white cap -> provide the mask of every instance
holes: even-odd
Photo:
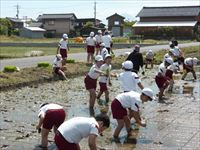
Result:
[[[94,32],[90,32],[90,36],[93,37],[94,36]]]
[[[153,51],[152,50],[148,50],[149,53],[153,53]]]
[[[63,34],[63,38],[66,39],[68,39],[68,35],[67,34]]]
[[[130,61],[126,61],[122,63],[122,67],[126,69],[132,69],[133,67],[133,63]]]
[[[195,65],[197,65],[198,61],[198,60],[195,56],[194,58],[192,58],[194,66]]]
[[[105,47],[105,43],[101,43],[100,46]]]
[[[100,55],[96,55],[95,57],[95,61],[103,61],[103,57]]]
[[[104,60],[108,57],[112,58],[113,57],[109,54],[106,54]]]
[[[142,93],[150,98],[150,101],[155,99],[154,94],[153,96],[153,91],[149,88],[144,88],[142,91]]]
[[[101,34],[103,32],[100,30],[98,30],[98,33]]]
[[[62,58],[61,54],[57,54],[56,56],[59,60],[60,59]]]
[[[167,57],[166,59],[165,57],[165,62],[169,63],[171,65],[173,63],[173,59],[171,57]]]

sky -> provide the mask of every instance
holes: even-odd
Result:
[[[25,16],[35,19],[39,16],[38,15],[44,14],[55,13],[75,13],[76,17],[79,18],[89,18],[94,17],[94,2],[95,0],[0,0],[0,6],[1,8],[0,13],[0,17],[4,18],[5,17],[15,17],[17,12],[16,5],[19,5],[19,17],[22,18]],[[139,19],[135,17],[144,6],[148,7],[149,6],[189,6],[200,5],[200,0],[96,0],[96,8],[97,19],[101,19],[103,23],[107,24],[106,18],[109,16],[114,15],[112,14],[117,13],[125,17],[125,19],[130,21]]]

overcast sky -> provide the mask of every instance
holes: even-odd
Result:
[[[19,17],[21,18],[24,16],[35,19],[41,14],[48,13],[75,13],[78,19],[79,18],[83,18],[94,17],[94,0],[2,0],[0,1],[1,5],[1,17],[15,17],[16,15],[16,6],[18,3],[19,7]],[[123,16],[128,20],[133,20],[137,19],[135,17],[140,10],[145,6],[187,6],[200,5],[200,0],[96,0],[97,4],[97,18],[101,20],[105,23],[107,24],[106,17],[107,17],[115,13],[117,13]]]

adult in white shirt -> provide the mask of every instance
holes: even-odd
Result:
[[[126,62],[122,63],[122,69],[124,69],[124,72],[123,72],[118,75],[117,76],[117,77],[121,83],[122,90],[125,92],[134,91],[136,91],[136,86],[139,86],[140,89],[143,89],[144,88],[142,84],[141,85],[141,80],[140,80],[138,75],[134,72],[132,72],[133,67],[133,63],[130,61],[124,61]]]
[[[106,50],[105,45],[106,44],[102,43],[99,45],[101,46],[100,49],[100,54],[103,58],[104,60],[105,58],[105,57],[108,53],[109,55],[107,48]]]
[[[101,75],[99,79],[100,90],[97,96],[97,99],[100,103],[100,98],[103,93],[105,93],[105,100],[107,105],[109,101],[109,92],[107,84],[108,86],[108,84],[111,85],[110,74],[112,66],[111,65],[112,58],[110,54],[108,54],[105,56],[104,63],[100,68],[101,71],[104,72],[105,75]]]
[[[111,47],[112,43],[112,39],[108,32],[109,31],[105,31],[105,33],[103,37],[102,36],[102,41],[105,45],[106,49],[107,49],[109,54],[113,53]]]
[[[95,58],[95,63],[90,69],[84,80],[85,86],[87,91],[88,89],[90,96],[89,101],[89,105],[90,115],[93,116],[94,114],[94,106],[96,98],[96,92],[97,82],[97,78],[101,75],[99,74],[103,74],[103,73],[100,69],[100,68],[103,63],[103,59],[101,55],[97,55]]]
[[[165,89],[168,87],[169,83],[169,78],[166,77],[166,73],[167,67],[171,65],[172,63],[173,65],[173,59],[170,57],[166,58],[165,57],[165,61],[159,65],[159,69],[157,74],[155,78],[155,81],[159,89],[158,98],[160,103],[161,101],[162,103],[162,99]]]
[[[64,71],[61,69],[63,68],[62,65],[62,56],[59,54],[57,54],[55,59],[54,60],[53,65],[53,69],[54,73],[60,76],[60,75],[66,80],[67,80],[67,76],[66,78]]]
[[[98,30],[96,37],[95,35],[96,41],[96,55],[98,55],[100,50],[100,45],[102,42],[102,31],[100,30]]]
[[[182,80],[184,80],[187,75],[187,73],[191,72],[193,76],[194,80],[196,80],[197,79],[195,71],[193,67],[195,66],[193,65],[197,65],[198,61],[198,60],[195,56],[194,58],[188,57],[190,58],[186,58],[184,61],[183,69],[185,70],[183,76],[182,75]]]
[[[37,126],[36,125],[36,129],[37,129],[39,133],[41,129],[41,137],[42,135],[41,142],[41,146],[39,147],[46,148],[47,148],[48,144],[48,135],[51,129],[54,127],[54,132],[56,132],[57,128],[64,122],[65,118],[65,112],[62,106],[59,106],[61,105],[50,103],[52,104],[45,103],[40,106],[38,117],[39,117],[39,122]]]
[[[67,54],[69,50],[68,41],[68,35],[67,34],[63,34],[63,36],[61,40],[59,42],[57,50],[57,54],[61,54],[63,60],[62,61],[62,65],[65,65],[66,64]]]
[[[59,150],[80,150],[79,142],[84,138],[87,138],[88,136],[88,143],[90,150],[96,150],[97,148],[96,140],[97,136],[102,135],[102,132],[107,128],[110,126],[110,121],[108,116],[106,115],[101,115],[98,115],[94,118],[81,117],[77,117],[70,119],[66,121],[59,127],[54,139],[55,139],[55,143],[58,149]]]
[[[90,36],[86,38],[86,44],[87,56],[87,60],[88,64],[89,62],[93,63],[94,59],[93,61],[94,55],[96,42],[96,38],[94,36],[94,32],[90,32]]]
[[[150,101],[154,99],[153,92],[152,90],[148,88],[144,88],[141,94],[138,93],[133,91],[128,92],[117,95],[113,101],[112,102],[111,107],[113,118],[117,120],[117,128],[115,129],[113,137],[115,138],[113,139],[117,141],[119,140],[119,136],[121,129],[125,126],[129,137],[131,134],[131,129],[130,118],[129,118],[127,113],[127,109],[130,109],[130,116],[135,118],[137,124],[141,126],[146,127],[146,123],[141,120],[140,115],[140,104],[145,102]]]

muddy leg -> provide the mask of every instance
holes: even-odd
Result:
[[[89,107],[94,107],[96,97],[96,93],[95,89],[91,89],[89,90],[90,96],[89,103]]]
[[[107,91],[109,90],[105,91],[105,98],[107,104],[109,101],[109,91]]]
[[[187,75],[188,72],[185,72],[182,77],[181,79],[184,80]]]
[[[122,119],[117,119],[117,124],[118,122],[117,128],[115,129],[113,137],[116,138],[120,137],[119,136],[119,134],[124,125],[124,120]]]
[[[124,119],[125,124],[128,136],[132,135],[131,134],[131,125],[130,120],[128,116],[126,116],[122,119]]]
[[[41,140],[41,144],[42,148],[47,148],[48,144],[48,135],[50,130],[48,129],[42,128],[41,133],[42,139]]]
[[[196,80],[197,79],[196,74],[194,70],[192,70],[193,78]]]

